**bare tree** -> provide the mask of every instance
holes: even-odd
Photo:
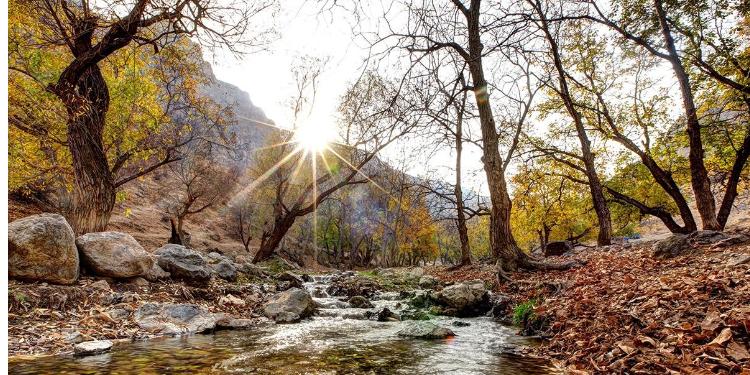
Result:
[[[168,242],[187,245],[184,224],[186,218],[198,214],[215,205],[228,196],[234,188],[237,180],[237,171],[228,169],[213,159],[211,153],[195,151],[176,162],[168,165],[169,174],[170,178],[164,179],[165,209],[170,215],[170,221],[173,232]]]
[[[257,226],[255,225],[254,216],[257,212],[253,204],[247,199],[242,199],[239,201],[234,203],[229,207],[232,232],[243,245],[245,250],[249,252],[249,246],[254,237],[254,233],[257,229]]]
[[[414,127],[417,121],[408,114],[410,105],[399,100],[398,87],[374,74],[368,73],[352,86],[344,97],[341,105],[343,142],[331,144],[323,151],[306,150],[298,145],[290,134],[277,146],[265,151],[272,165],[264,166],[265,172],[260,175],[253,186],[264,184],[273,186],[273,221],[264,226],[260,247],[254,258],[254,262],[263,261],[272,256],[282,240],[297,219],[314,212],[320,204],[331,198],[334,193],[346,186],[369,182],[368,171],[375,169],[372,165],[378,162],[377,154],[386,147]],[[318,74],[312,73],[297,76],[304,82],[299,83],[300,93],[293,106],[296,114],[301,107],[300,100],[307,100],[303,91],[307,88],[313,90]],[[336,164],[334,168],[328,169],[331,162]]]

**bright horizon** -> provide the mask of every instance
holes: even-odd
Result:
[[[300,122],[308,125],[328,122],[334,124],[337,119],[337,111],[340,99],[349,85],[356,80],[363,69],[368,53],[365,43],[354,34],[350,21],[339,12],[334,15],[330,13],[318,13],[318,9],[310,4],[294,5],[286,3],[281,5],[277,16],[273,21],[279,37],[270,43],[264,51],[236,57],[222,50],[215,53],[205,52],[204,57],[211,65],[217,79],[233,84],[248,93],[253,104],[263,110],[266,116],[279,127],[290,129],[294,119],[289,102],[296,93],[295,82],[291,69],[297,60],[303,56],[327,60],[320,77],[313,108]],[[427,163],[404,163],[403,153],[414,149],[415,145],[401,141],[394,144],[384,150],[381,157],[396,167],[403,167],[407,173],[421,177],[436,175],[448,182],[454,181],[455,177],[452,168],[455,162],[450,150],[442,149],[435,153]],[[481,153],[474,145],[466,144],[463,156],[464,169],[463,182],[466,187],[484,194],[488,194],[480,160]]]

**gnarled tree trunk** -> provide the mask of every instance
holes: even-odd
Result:
[[[72,206],[67,214],[69,222],[77,234],[104,231],[110,218],[114,206],[116,193],[114,179],[111,173],[103,146],[103,134],[106,113],[109,105],[109,95],[106,83],[98,66],[94,65],[85,71],[77,82],[62,82],[67,88],[76,87],[72,90],[66,89],[57,95],[62,98],[68,113],[67,135],[69,148],[71,153],[74,176]]]

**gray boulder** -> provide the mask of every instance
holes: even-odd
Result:
[[[99,232],[95,233],[88,233],[77,238],[76,244],[80,253],[82,262],[97,275],[115,278],[125,278],[141,276],[147,273],[153,267],[153,260],[150,255],[131,235],[119,232]]]
[[[296,322],[313,314],[316,307],[315,303],[310,295],[304,290],[297,288],[292,288],[276,295],[264,305],[263,312],[265,316],[279,323],[289,323]]]
[[[75,236],[72,229],[63,216],[56,214],[41,214],[31,216],[14,221],[8,225],[8,265],[9,277],[37,281],[44,281],[59,284],[72,284],[78,279],[79,271],[79,255],[75,243]]]
[[[425,339],[441,339],[455,336],[455,333],[451,330],[447,328],[439,326],[433,323],[426,321],[411,321],[406,327],[397,332],[397,336]]]
[[[691,249],[691,246],[687,235],[681,234],[675,234],[655,243],[652,248],[654,257],[661,258],[671,258],[682,254]]]
[[[97,340],[93,341],[82,342],[74,345],[74,355],[79,356],[83,356],[94,355],[102,353],[107,352],[112,348],[113,344],[110,340]]]
[[[706,230],[697,231],[688,235],[691,244],[696,245],[711,245],[730,238],[727,234],[718,231]]]
[[[483,282],[479,281],[473,282],[466,282],[449,286],[445,288],[437,294],[437,302],[447,307],[446,311],[452,311],[454,315],[462,317],[477,316],[485,314],[491,308],[489,292],[486,289]]]
[[[439,280],[436,278],[432,276],[428,275],[424,275],[419,279],[418,283],[419,287],[427,289],[433,288],[439,284]]]
[[[219,263],[212,265],[213,273],[218,277],[225,280],[231,281],[235,281],[237,278],[237,270],[231,261],[227,259],[223,259]]]
[[[210,332],[214,330],[218,320],[224,317],[219,314],[213,314],[203,307],[193,304],[169,304],[147,303],[137,309],[134,314],[133,318],[136,324],[143,329],[152,333],[168,335],[175,335],[191,333],[199,333]]]
[[[207,282],[211,277],[211,270],[203,257],[198,252],[181,245],[171,244],[167,244],[158,249],[154,254],[158,256],[158,265],[164,270],[170,273],[172,278],[181,279],[188,281],[199,282]]]

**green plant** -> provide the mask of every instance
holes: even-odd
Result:
[[[531,299],[515,306],[513,312],[513,323],[516,325],[521,325],[525,322],[534,318],[534,308],[537,303],[536,299]]]

